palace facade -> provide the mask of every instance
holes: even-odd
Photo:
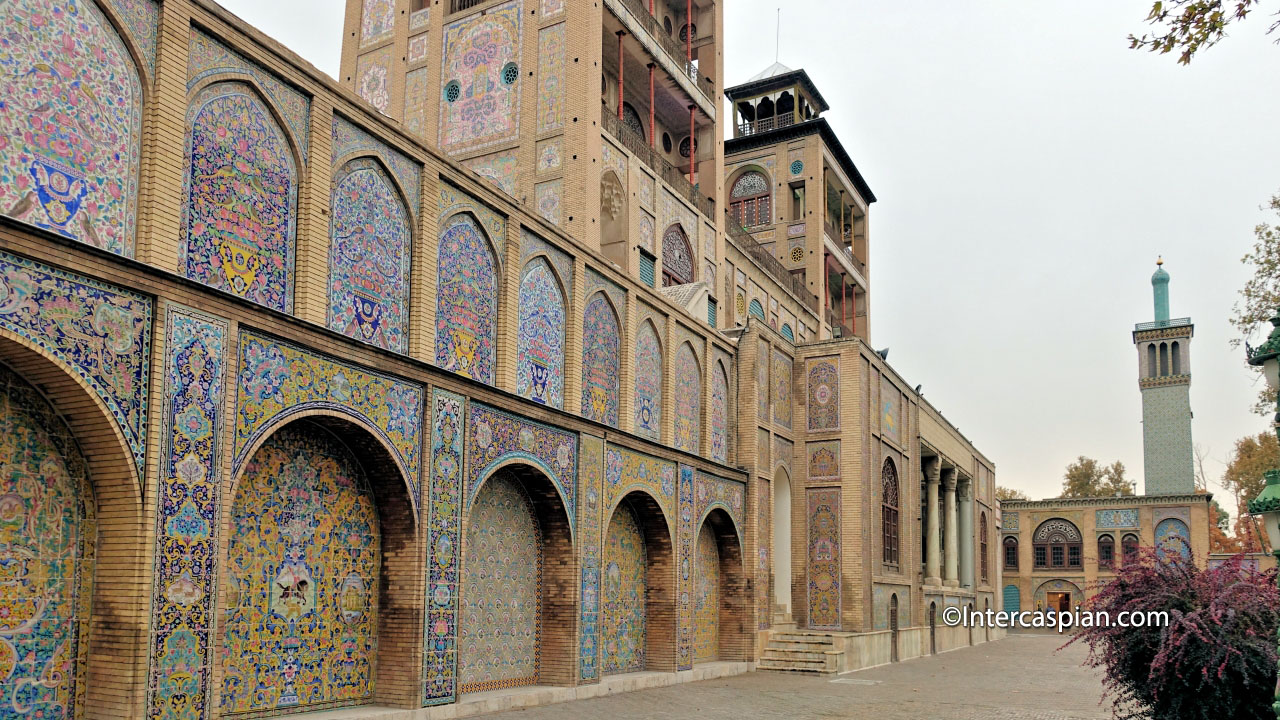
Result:
[[[940,627],[941,607],[999,608],[994,466],[869,345],[869,187],[822,116],[827,106],[805,73],[775,66],[743,86],[723,89],[723,5],[605,0],[350,0],[339,83],[209,0],[24,0],[1,5],[0,202],[0,699],[3,717],[188,719],[277,716],[351,706],[440,718],[762,668],[825,671],[864,667],[994,639],[998,633]],[[722,141],[720,92],[734,100],[735,138]]]

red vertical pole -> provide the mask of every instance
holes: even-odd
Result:
[[[654,63],[648,63],[649,79],[649,143],[651,148],[654,148],[655,132],[655,86]],[[652,9],[652,0],[651,1],[651,11]]]
[[[690,64],[692,59],[691,52],[691,47],[693,32],[692,0],[686,0],[686,25],[685,29],[686,41],[686,61]]]
[[[624,43],[623,38],[626,32],[617,30],[618,42],[619,73],[618,84],[618,92],[617,115],[619,120],[623,120],[624,84],[625,69],[624,54]]]
[[[844,327],[848,327],[847,318],[847,286],[845,281],[846,275],[841,272],[841,320]]]
[[[649,11],[652,17],[654,14],[654,0],[649,0]]]

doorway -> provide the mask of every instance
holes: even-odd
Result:
[[[792,575],[791,562],[792,558],[791,547],[791,486],[789,477],[784,469],[778,468],[772,484],[773,494],[773,577],[775,614],[780,614],[789,620],[791,615],[791,595]]]
[[[1071,592],[1048,592],[1046,595],[1047,603],[1046,601],[1047,608],[1059,613],[1067,613],[1071,612]]]

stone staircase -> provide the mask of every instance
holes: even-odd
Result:
[[[835,638],[831,634],[817,631],[798,630],[795,623],[789,615],[775,614],[768,641],[757,663],[757,668],[761,670],[786,671],[808,673],[834,673],[840,669],[843,649],[837,650]]]

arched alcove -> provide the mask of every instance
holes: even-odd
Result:
[[[775,608],[775,613],[790,617],[792,606],[792,492],[790,477],[784,468],[780,467],[775,472],[772,483],[773,497],[772,503],[773,533],[773,578],[774,592],[772,598]]]
[[[647,670],[670,671],[675,669],[675,636],[676,600],[674,567],[670,529],[661,508],[652,496],[642,491],[632,491],[620,500],[613,510],[604,538],[602,558],[601,617],[601,669],[605,675]]]
[[[694,662],[727,661],[747,661],[754,635],[749,632],[748,597],[739,533],[731,518],[723,509],[715,508],[708,513],[700,526],[695,542],[694,603]]]

